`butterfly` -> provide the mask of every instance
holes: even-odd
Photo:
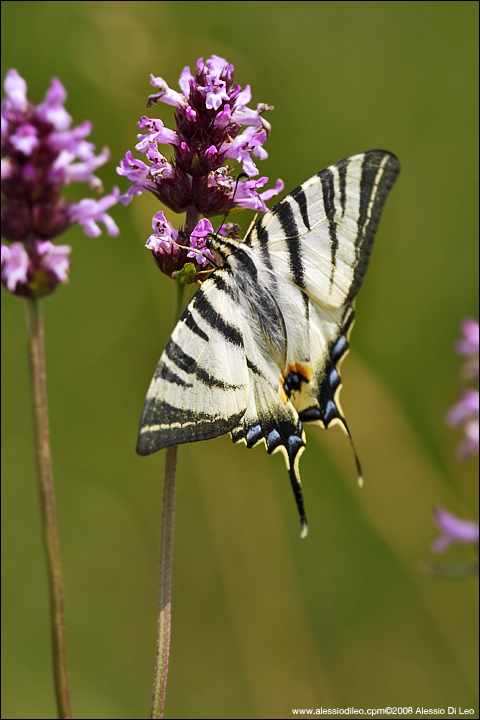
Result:
[[[373,150],[344,159],[317,173],[280,201],[254,225],[243,241],[213,235],[207,242],[218,266],[201,285],[182,314],[161,357],[147,393],[140,424],[137,452],[143,456],[172,445],[214,438],[230,432],[234,443],[244,443],[250,448],[264,442],[268,453],[283,452],[300,517],[302,538],[308,532],[298,462],[306,444],[304,425],[310,423],[326,428],[338,423],[352,441],[339,401],[340,382],[339,365],[349,348],[349,336],[354,320],[354,299],[362,284],[385,200],[401,169],[397,158],[387,151]],[[361,479],[360,465],[355,453],[358,472]]]

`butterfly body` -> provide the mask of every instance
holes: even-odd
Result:
[[[250,448],[264,441],[268,452],[283,452],[300,515],[303,536],[307,529],[298,465],[305,446],[304,423],[315,423],[326,428],[338,422],[351,437],[338,400],[341,383],[338,367],[348,349],[348,340],[354,317],[354,298],[363,281],[380,215],[387,195],[400,170],[396,157],[384,151],[371,151],[336,163],[296,188],[259,221],[243,241],[214,237],[208,242],[219,267],[204,281],[183,313],[163,353],[148,392],[142,416],[137,451],[145,455],[170,445],[213,438],[231,431],[233,442],[243,442]]]

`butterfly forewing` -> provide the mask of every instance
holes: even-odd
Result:
[[[270,454],[279,450],[284,454],[305,535],[306,525],[298,463],[306,442],[301,422],[314,422],[324,427],[339,422],[350,437],[349,431],[339,403],[340,382],[339,365],[348,350],[348,340],[354,318],[354,298],[363,281],[383,205],[400,169],[397,158],[389,152],[371,151],[339,161],[296,188],[258,222],[243,242],[216,237],[211,244],[222,265],[204,282],[187,307],[163,353],[148,392],[141,421],[138,450],[143,455],[170,445],[216,437],[230,431],[234,442],[245,442],[249,448],[263,441]]]
[[[375,234],[386,197],[398,174],[400,167],[396,156],[383,151],[370,151],[341,161],[320,172],[295,189],[259,221],[246,240],[247,245],[258,249],[265,265],[278,277],[285,277],[304,290],[313,302],[323,307],[341,307],[355,296],[361,285],[368,263]]]
[[[141,419],[137,451],[144,456],[170,445],[214,438],[231,430],[243,415],[246,409],[248,398],[248,372],[245,356],[243,334],[236,317],[236,294],[228,275],[220,269],[203,284],[185,310],[175,329],[161,357],[148,391]]]

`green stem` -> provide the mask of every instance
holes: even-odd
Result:
[[[43,328],[40,300],[29,298],[26,302],[29,359],[32,389],[36,453],[40,490],[45,549],[46,551],[52,625],[54,676],[58,717],[68,719],[73,717],[71,706],[67,656],[65,610],[62,572],[58,536],[49,433]]]
[[[175,489],[178,445],[166,448],[162,508],[159,578],[159,611],[156,660],[151,714],[151,718],[162,718],[164,707],[168,667],[171,627],[171,582]],[[185,285],[176,282],[176,295],[174,303],[172,317],[174,327],[181,312]]]

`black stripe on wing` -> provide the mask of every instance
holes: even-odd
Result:
[[[171,338],[165,349],[165,353],[170,361],[186,374],[195,374],[196,378],[209,387],[215,387],[224,390],[233,390],[240,389],[240,386],[224,382],[222,379],[214,377],[213,375],[203,368],[198,366],[195,359],[186,354]],[[164,362],[160,362],[155,373],[155,379],[160,378],[167,381],[172,381],[178,384],[187,384],[183,381],[171,380],[172,372]],[[188,387],[192,387],[191,383]]]
[[[292,197],[298,205],[302,219],[304,225],[307,230],[310,230],[310,223],[308,213],[308,203],[307,198],[302,186],[298,186],[290,195],[291,199]]]
[[[348,158],[336,164],[336,166],[338,171],[339,179],[340,201],[342,209],[342,218],[345,214],[346,208],[346,177],[349,160]]]
[[[180,346],[171,339],[170,339],[165,349],[165,352],[170,361],[185,373],[191,373],[195,371],[195,366],[196,362],[194,358],[185,353]],[[155,378],[164,377],[163,369],[164,365],[160,363],[155,373]]]
[[[324,208],[328,223],[331,250],[330,293],[333,287],[336,264],[336,255],[338,247],[337,224],[335,217],[336,212],[334,200],[335,196],[334,183],[334,176],[332,170],[326,169],[318,174],[322,187]]]
[[[302,258],[301,242],[293,208],[289,202],[282,202],[277,205],[275,213],[279,221],[282,228],[289,255],[289,262],[292,279],[295,284],[301,288],[305,288],[304,270],[304,266]]]
[[[263,377],[264,377],[263,374],[255,364],[247,357],[246,360],[247,367],[256,375]]]
[[[245,239],[244,244],[250,247],[254,247],[259,246],[263,262],[273,275],[273,267],[268,247],[269,239],[269,233],[267,228],[264,223],[266,216],[264,216],[252,229]]]
[[[366,272],[371,252],[372,246],[386,198],[394,183],[400,170],[400,164],[395,155],[384,151],[377,150],[365,153],[363,159],[360,186],[360,198],[358,223],[358,234],[355,242],[356,250],[356,262],[354,270],[354,277],[347,300],[353,299],[359,290]]]
[[[162,377],[165,381],[182,387],[183,388],[192,388],[193,384],[188,382],[184,380],[180,377],[173,371],[171,369],[164,365],[161,373]]]
[[[189,308],[188,305],[181,319],[182,322],[198,337],[207,342],[209,341],[209,337],[199,326],[194,319]]]
[[[149,398],[145,403],[141,419],[137,448],[137,453],[141,455],[147,455],[169,446],[191,442],[216,438],[230,431],[237,425],[244,413],[244,410],[227,418],[212,415],[192,409],[175,407],[158,398]]]
[[[215,330],[221,333],[227,341],[239,347],[243,347],[244,343],[242,335],[238,328],[224,320],[221,314],[217,312],[209,300],[201,286],[192,300],[192,306],[205,321]]]

